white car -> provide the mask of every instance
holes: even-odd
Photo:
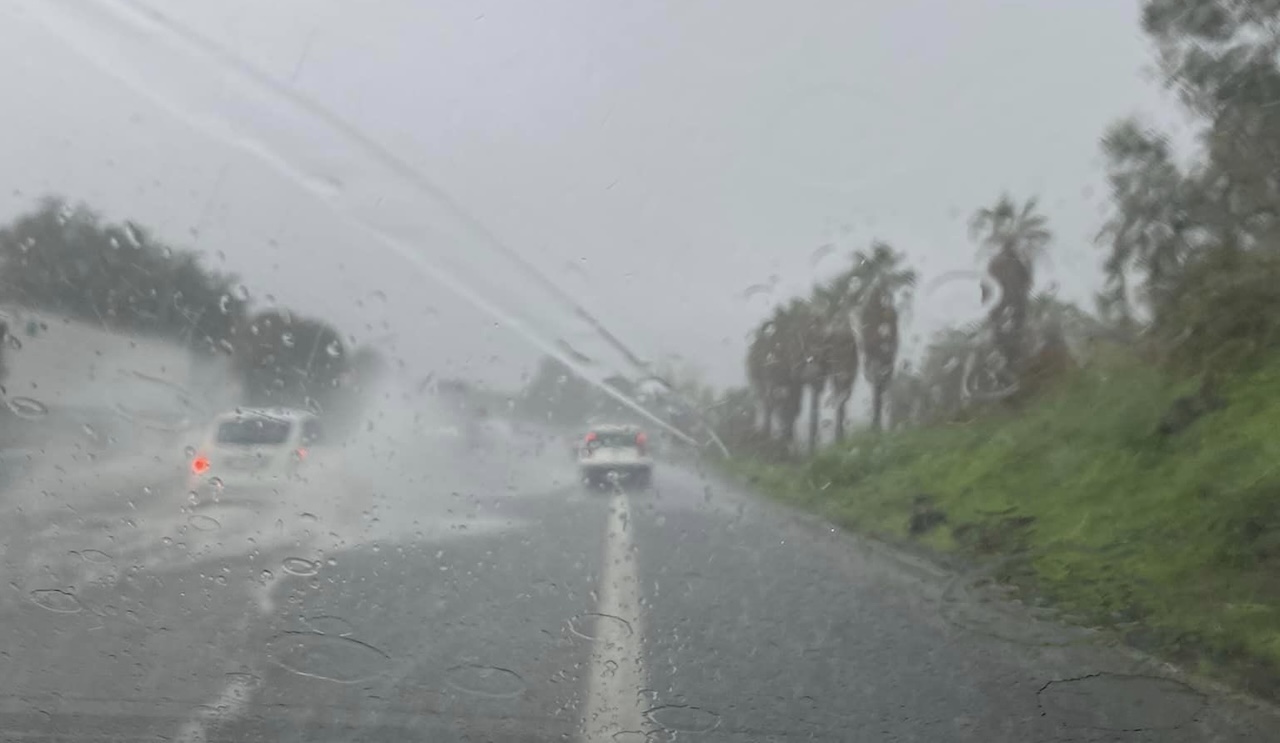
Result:
[[[595,487],[615,481],[624,486],[647,488],[652,483],[653,463],[646,434],[635,426],[622,426],[606,425],[593,427],[585,436],[578,451],[577,463],[582,482],[589,487]]]
[[[215,487],[255,487],[277,485],[299,478],[307,468],[313,455],[312,447],[323,442],[323,434],[319,418],[309,411],[281,408],[242,408],[215,418],[201,444],[192,454],[189,464],[189,489],[194,491],[211,484]]]

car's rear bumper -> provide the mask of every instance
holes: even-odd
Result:
[[[615,462],[613,463],[594,463],[590,464],[582,463],[579,464],[579,469],[583,471],[601,472],[608,471],[636,471],[651,470],[654,465],[650,462]]]
[[[603,463],[588,465],[584,464],[579,466],[579,477],[585,484],[596,485],[615,478],[623,485],[634,484],[643,487],[647,487],[652,478],[653,463]]]

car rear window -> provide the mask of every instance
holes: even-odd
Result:
[[[636,433],[632,432],[596,432],[594,441],[600,446],[605,447],[635,447],[637,443],[636,440]]]
[[[290,421],[267,418],[247,417],[225,421],[219,425],[217,433],[217,442],[222,444],[245,445],[272,445],[285,443],[292,427]]]

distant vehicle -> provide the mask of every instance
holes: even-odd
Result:
[[[196,490],[211,483],[225,487],[264,486],[283,483],[299,478],[308,466],[313,447],[324,442],[321,423],[317,416],[309,411],[284,408],[243,408],[215,417],[204,440],[188,464],[191,489]]]
[[[643,488],[650,487],[654,463],[650,453],[647,435],[639,427],[618,425],[594,426],[585,436],[578,450],[577,461],[581,479],[588,487],[596,487],[615,480],[621,484]]]

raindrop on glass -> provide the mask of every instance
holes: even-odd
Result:
[[[20,418],[31,420],[41,418],[48,414],[48,408],[42,403],[32,398],[19,396],[6,399],[6,404],[11,411]]]

